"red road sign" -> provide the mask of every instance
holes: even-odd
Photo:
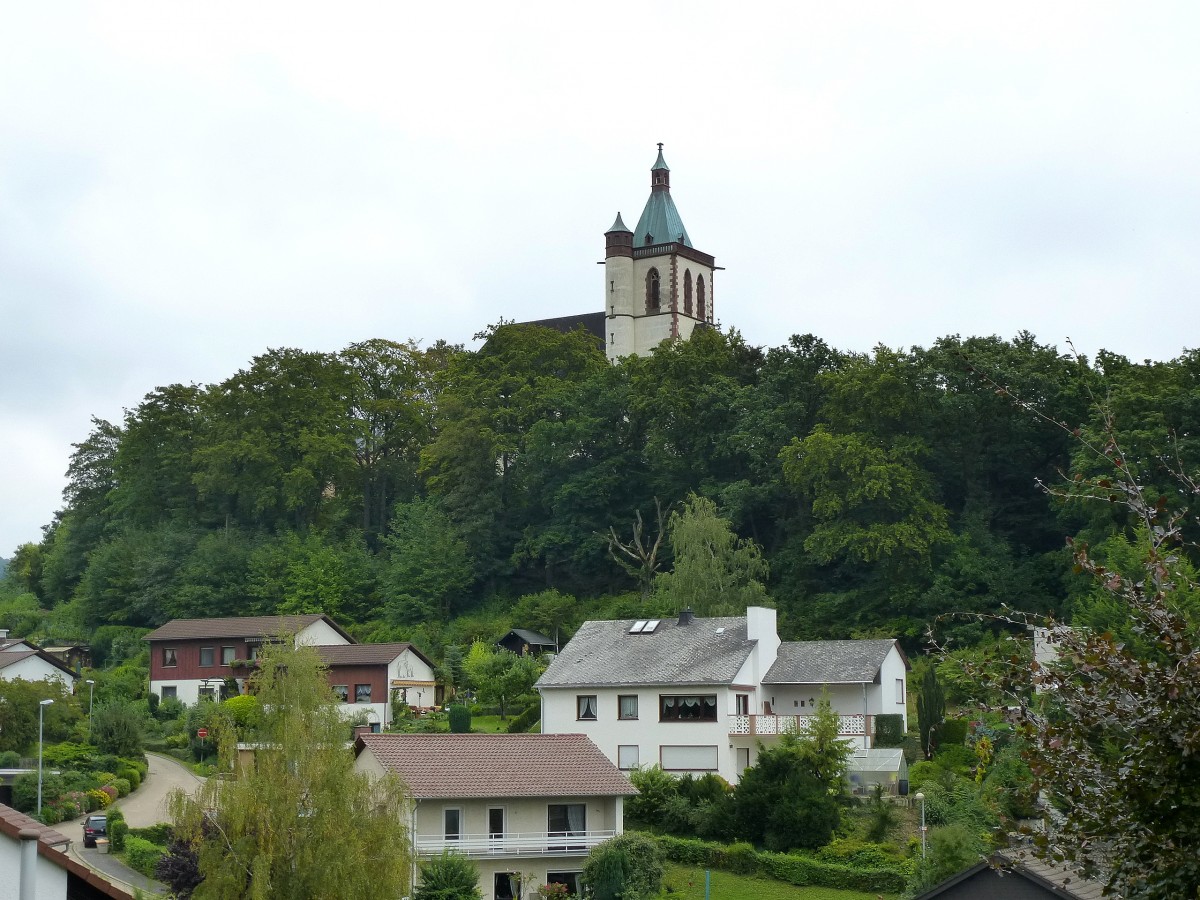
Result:
[[[208,732],[206,728],[201,728],[197,730],[197,737],[201,739],[207,738]]]

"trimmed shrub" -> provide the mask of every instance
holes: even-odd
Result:
[[[120,768],[116,775],[118,779],[122,779],[128,782],[131,790],[135,790],[140,786],[142,779],[142,775],[138,769],[130,766]]]
[[[88,811],[94,811],[106,809],[112,803],[112,797],[106,792],[98,788],[86,791]]]
[[[110,804],[119,797],[119,793],[115,786],[111,784],[104,784],[99,790],[108,796]]]
[[[474,864],[464,856],[447,852],[420,864],[420,882],[414,892],[414,900],[479,900],[482,895],[478,885],[479,874]]]
[[[899,747],[903,745],[905,739],[904,720],[902,714],[877,714],[875,718],[875,747]]]
[[[20,754],[12,750],[0,751],[0,768],[15,768],[19,766],[21,759]]]
[[[759,868],[758,853],[750,843],[738,842],[727,847],[724,854],[724,868],[736,874],[747,875],[757,874]]]
[[[172,836],[172,826],[167,823],[160,823],[142,828],[130,828],[128,833],[130,837],[142,838],[158,845],[166,847],[170,843]]]
[[[449,728],[451,733],[469,733],[471,729],[472,715],[469,707],[461,704],[456,704],[448,707],[448,714]]]
[[[522,733],[529,732],[532,728],[540,719],[540,703],[535,703],[528,707],[510,722],[507,729],[509,733]]]
[[[938,732],[938,747],[946,747],[964,744],[968,733],[969,723],[967,719],[947,719],[941,725]]]
[[[121,797],[127,796],[130,792],[132,788],[131,784],[127,779],[118,777],[113,779],[112,785]]]
[[[126,839],[129,829],[122,811],[118,808],[114,808],[108,812],[107,823],[107,835],[110,841],[111,849],[118,852],[124,850],[126,845]]]
[[[166,847],[155,844],[143,838],[132,836],[125,838],[125,859],[128,865],[136,871],[149,878],[155,878],[159,859],[163,857],[166,852]],[[111,839],[111,824],[110,826],[110,841]],[[117,849],[114,841],[113,848]]]
[[[582,880],[589,889],[594,900],[618,900],[625,897],[647,898],[657,896],[661,891],[663,851],[654,838],[639,832],[626,832],[597,846],[590,852],[582,874]]]
[[[40,816],[37,817],[43,824],[48,826],[57,824],[63,820],[63,816],[62,812],[58,807],[44,804]]]

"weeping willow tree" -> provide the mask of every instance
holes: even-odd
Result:
[[[411,886],[410,843],[405,825],[407,796],[402,782],[390,777],[372,779],[355,770],[347,725],[340,717],[320,659],[311,647],[292,648],[290,639],[264,649],[253,683],[262,709],[254,725],[241,729],[227,717],[214,727],[224,770],[233,773],[228,779],[210,778],[194,798],[176,792],[170,804],[178,841],[195,852],[201,880],[192,895],[199,900],[264,900],[268,898],[335,897],[348,899],[407,896]],[[255,750],[252,764],[238,765],[237,741],[247,741]]]

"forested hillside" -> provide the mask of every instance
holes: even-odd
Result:
[[[41,544],[20,547],[11,561],[1,613],[56,637],[81,637],[104,625],[153,626],[175,617],[322,611],[350,624],[361,637],[419,639],[435,652],[453,628],[455,641],[510,624],[567,629],[588,610],[636,611],[645,601],[636,578],[609,555],[610,533],[629,543],[639,513],[647,546],[658,534],[657,500],[667,515],[693,493],[712,499],[740,536],[757,542],[769,566],[768,588],[787,638],[895,634],[914,646],[930,616],[948,610],[988,611],[1003,604],[1062,613],[1086,585],[1072,577],[1063,537],[1082,534],[1096,546],[1123,527],[1114,508],[1062,505],[1038,486],[1102,466],[1098,399],[1152,483],[1165,465],[1198,468],[1200,352],[1190,351],[1172,362],[1136,364],[1113,354],[1082,361],[1022,334],[1013,340],[947,337],[927,348],[844,354],[809,335],[765,351],[713,330],[612,367],[590,337],[525,326],[493,328],[479,351],[372,340],[331,355],[286,348],[268,351],[220,384],[157,387],[120,422],[97,421],[72,456],[64,505]],[[669,572],[671,547],[665,540],[657,561]]]

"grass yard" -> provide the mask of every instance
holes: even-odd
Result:
[[[899,895],[885,895],[822,887],[798,887],[772,879],[755,876],[745,876],[712,869],[711,886],[711,900],[877,900],[882,897],[890,899]],[[675,900],[704,900],[705,888],[705,874],[704,869],[667,863],[664,878],[664,895]]]
[[[500,716],[496,715],[480,715],[472,717],[471,728],[472,732],[487,733],[507,733],[507,729],[512,720],[513,716],[509,716],[508,720],[502,720]]]

